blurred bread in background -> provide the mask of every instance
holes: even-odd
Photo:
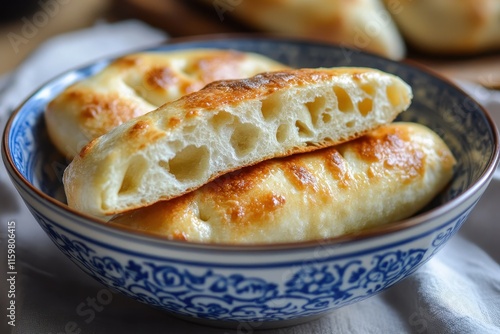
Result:
[[[404,43],[390,15],[380,0],[250,0],[214,0],[198,0],[213,7],[221,21],[227,16],[258,30],[333,42],[344,44],[355,48],[373,52],[394,59],[402,59],[406,53]]]
[[[115,0],[114,13],[120,16],[136,17],[166,30],[172,37],[200,35],[218,33],[251,32],[260,32],[302,37],[332,42],[359,50],[372,52],[394,59],[443,56],[480,56],[484,53],[500,49],[500,0],[308,0],[128,0]]]
[[[406,41],[421,52],[434,54],[464,55],[500,49],[500,0],[383,0],[391,13]]]

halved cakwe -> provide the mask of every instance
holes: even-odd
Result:
[[[248,79],[215,82],[198,91],[163,106],[154,111],[125,123],[88,144],[66,169],[63,180],[69,206],[86,213],[98,216],[110,215],[149,205],[159,201],[173,198],[200,187],[220,175],[267,159],[315,150],[350,140],[391,121],[409,106],[412,96],[411,88],[398,77],[377,70],[364,68],[333,68],[329,69],[305,69],[263,73]]]
[[[207,84],[216,80],[238,79],[250,77],[262,72],[280,70],[290,68],[261,54],[220,49],[188,49],[175,51],[135,53],[116,59],[98,73],[68,87],[46,107],[45,118],[49,136],[58,150],[71,160],[81,149],[93,139],[109,131],[120,124],[151,111],[166,103],[203,88]]]

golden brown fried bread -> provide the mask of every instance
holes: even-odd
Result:
[[[88,144],[66,169],[63,180],[69,206],[86,213],[98,216],[115,214],[176,197],[199,187],[220,175],[271,158],[314,150],[349,140],[391,121],[409,106],[412,96],[411,88],[398,77],[377,70],[364,68],[334,68],[330,69],[305,69],[263,73],[247,79],[214,82],[202,89],[119,126]]]
[[[239,1],[231,7],[231,1],[198,0],[215,9],[221,20],[230,17],[259,30],[333,42],[372,52],[395,59],[402,59],[405,54],[405,45],[391,16],[380,0],[263,0]]]
[[[429,53],[456,54],[468,54],[482,52],[494,49],[500,49],[500,0],[463,0],[459,1],[453,0],[421,0],[417,1],[411,0],[384,0],[398,25],[401,32],[412,46]]]
[[[73,157],[91,140],[107,132],[116,126],[130,119],[144,114],[155,109],[164,103],[175,100],[186,94],[200,89],[208,83],[217,80],[246,78],[262,72],[289,68],[263,55],[228,50],[206,49],[190,49],[181,51],[138,53],[117,59],[99,73],[69,87],[47,106],[45,117],[49,135],[60,152],[69,158]]]
[[[111,222],[136,230],[144,231],[172,239],[200,242],[238,244],[269,243],[303,241],[333,237],[406,218],[420,210],[436,196],[451,179],[455,160],[444,142],[433,132],[424,126],[412,123],[394,123],[382,127],[362,137],[337,146],[278,159],[273,159],[224,175],[195,191],[173,200],[160,202],[151,206],[116,216]]]

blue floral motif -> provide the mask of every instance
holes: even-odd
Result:
[[[366,280],[365,287],[372,286],[374,287],[367,290],[369,293],[380,291],[391,285],[402,278],[408,276],[420,263],[423,259],[426,252],[426,249],[412,249],[405,252],[399,250],[392,252],[385,253],[382,255],[375,255],[374,258],[375,265],[366,275]]]
[[[455,224],[449,227],[444,231],[443,231],[436,236],[432,243],[433,250],[433,254],[437,253],[447,242],[459,229],[463,224],[466,220],[472,210],[472,207],[467,210],[457,219]]]
[[[129,261],[127,266],[125,268],[129,278],[136,282],[143,280],[148,279],[148,273],[142,270],[142,267],[133,261]]]
[[[90,244],[68,235],[41,216],[36,215],[41,224],[55,243],[65,254],[102,283],[138,301],[172,312],[204,319],[236,321],[286,320],[301,316],[314,315],[364,299],[375,293],[383,290],[410,274],[419,267],[439,245],[443,235],[448,235],[449,226],[456,228],[465,217],[461,217],[443,228],[437,234],[430,249],[413,248],[402,251],[399,247],[374,253],[368,260],[352,259],[343,261],[309,262],[296,266],[294,272],[287,278],[275,281],[267,281],[263,279],[246,275],[238,270],[229,271],[213,268],[196,268],[188,265],[159,261],[144,260],[138,255],[121,262],[111,256],[101,256]]]
[[[342,266],[336,265],[309,266],[297,272],[286,285],[288,288],[286,293],[297,293],[309,295],[328,295],[332,299],[314,299],[312,305],[317,305],[318,301],[322,304],[332,303],[337,304],[343,301],[348,300],[355,295],[359,295],[359,290],[365,290],[367,295],[382,290],[391,285],[395,282],[411,273],[420,263],[427,251],[424,249],[413,249],[406,252],[399,251],[387,252],[373,257],[371,269],[369,269],[359,260],[351,261]]]

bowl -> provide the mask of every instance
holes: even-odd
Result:
[[[8,121],[3,137],[2,156],[12,181],[40,226],[63,253],[80,268],[110,289],[189,321],[224,327],[237,327],[244,324],[251,329],[287,326],[317,318],[336,309],[370,297],[392,286],[414,272],[437,253],[463,224],[487,187],[498,163],[498,133],[492,120],[483,108],[456,86],[412,64],[396,62],[345,47],[302,40],[245,36],[222,36],[195,40],[185,39],[154,47],[148,51],[160,51],[208,47],[258,52],[294,67],[366,66],[376,68],[398,75],[413,87],[414,99],[410,109],[400,115],[399,120],[419,122],[436,131],[450,147],[458,161],[451,184],[423,210],[410,218],[359,233],[330,239],[284,244],[238,246],[203,244],[166,240],[158,237],[113,226],[67,207],[61,181],[62,173],[68,162],[58,154],[48,139],[43,116],[45,105],[66,87],[99,71],[112,60],[107,59],[64,73],[42,86],[15,111]]]

